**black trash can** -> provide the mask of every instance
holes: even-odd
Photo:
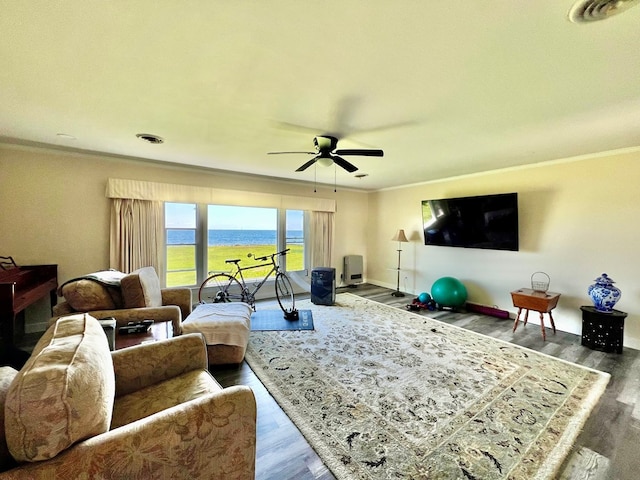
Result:
[[[319,267],[313,269],[311,273],[311,302],[317,305],[333,305],[335,302],[336,278],[336,272],[335,268],[325,267]]]

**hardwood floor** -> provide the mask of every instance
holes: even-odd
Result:
[[[625,348],[623,354],[605,353],[588,349],[580,344],[580,336],[561,332],[554,335],[547,329],[547,340],[543,342],[538,325],[521,326],[512,334],[512,322],[475,313],[461,313],[446,311],[422,311],[424,315],[495,338],[510,342],[559,358],[610,373],[612,377],[604,394],[586,423],[563,467],[560,479],[591,480],[630,480],[640,478],[640,455],[638,449],[640,442],[640,350]],[[328,480],[334,477],[244,361],[240,366],[215,368],[211,372],[223,386],[242,384],[253,388],[258,405],[256,480]],[[413,297],[394,297],[389,289],[365,284],[353,289],[342,290],[402,309]]]

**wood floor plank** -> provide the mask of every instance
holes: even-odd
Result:
[[[561,475],[559,480],[605,480],[608,478],[609,466],[609,460],[601,455],[586,448],[582,448],[578,451],[573,453],[569,458],[567,466]]]
[[[516,333],[512,332],[513,322],[475,313],[422,310],[420,314],[488,336],[509,342],[578,364],[610,373],[612,378],[600,401],[585,424],[562,468],[561,480],[585,480],[635,480],[640,477],[640,456],[637,452],[640,439],[640,351],[624,347],[623,354],[605,353],[583,347],[580,342],[580,336],[558,331],[555,335],[547,329],[547,340],[543,341],[538,325],[519,325]],[[334,477],[311,447],[244,361],[240,366],[217,367],[211,372],[224,387],[239,384],[249,385],[254,391],[258,405],[258,428],[256,474],[256,480],[332,480]],[[373,285],[362,284],[355,288],[338,289],[402,309],[413,300],[413,296],[393,297],[390,289]],[[258,308],[276,305],[273,300],[258,304]]]

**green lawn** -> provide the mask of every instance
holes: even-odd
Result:
[[[167,287],[197,285],[196,272],[195,246],[187,245],[169,245],[167,249]],[[265,262],[255,262],[254,258],[247,257],[250,252],[255,257],[268,256],[276,251],[273,245],[253,245],[251,246],[216,246],[208,248],[208,270],[231,273],[233,265],[225,264],[226,259],[241,259],[240,266],[247,267]],[[286,257],[287,263],[287,270],[291,271],[302,270],[304,266],[304,252],[303,245],[291,245]],[[245,278],[261,278],[269,271],[270,266],[243,271]]]

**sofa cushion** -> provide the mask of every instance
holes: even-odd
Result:
[[[144,267],[127,275],[121,279],[121,291],[124,304],[124,308],[157,307],[162,306],[162,296],[159,278],[153,267]]]
[[[116,398],[114,406],[114,411],[111,425],[111,429],[117,428],[172,407],[177,406],[211,393],[220,392],[222,388],[207,370],[194,370],[164,381]]]
[[[8,448],[14,458],[19,461],[37,461],[49,459],[78,441],[108,431],[111,420],[115,391],[115,382],[113,366],[106,335],[96,319],[87,314],[78,314],[61,318],[47,330],[35,347],[31,356],[13,381],[7,394],[5,409],[6,437]]]
[[[120,296],[117,288],[107,286],[92,280],[86,279],[79,279],[66,284],[61,288],[61,292],[67,302],[75,311],[84,312],[119,308],[114,299],[114,295]]]
[[[4,471],[15,465],[15,463],[8,450],[5,437],[5,422],[4,417],[6,396],[9,389],[10,385],[18,373],[15,369],[7,366],[0,367],[0,472]]]

